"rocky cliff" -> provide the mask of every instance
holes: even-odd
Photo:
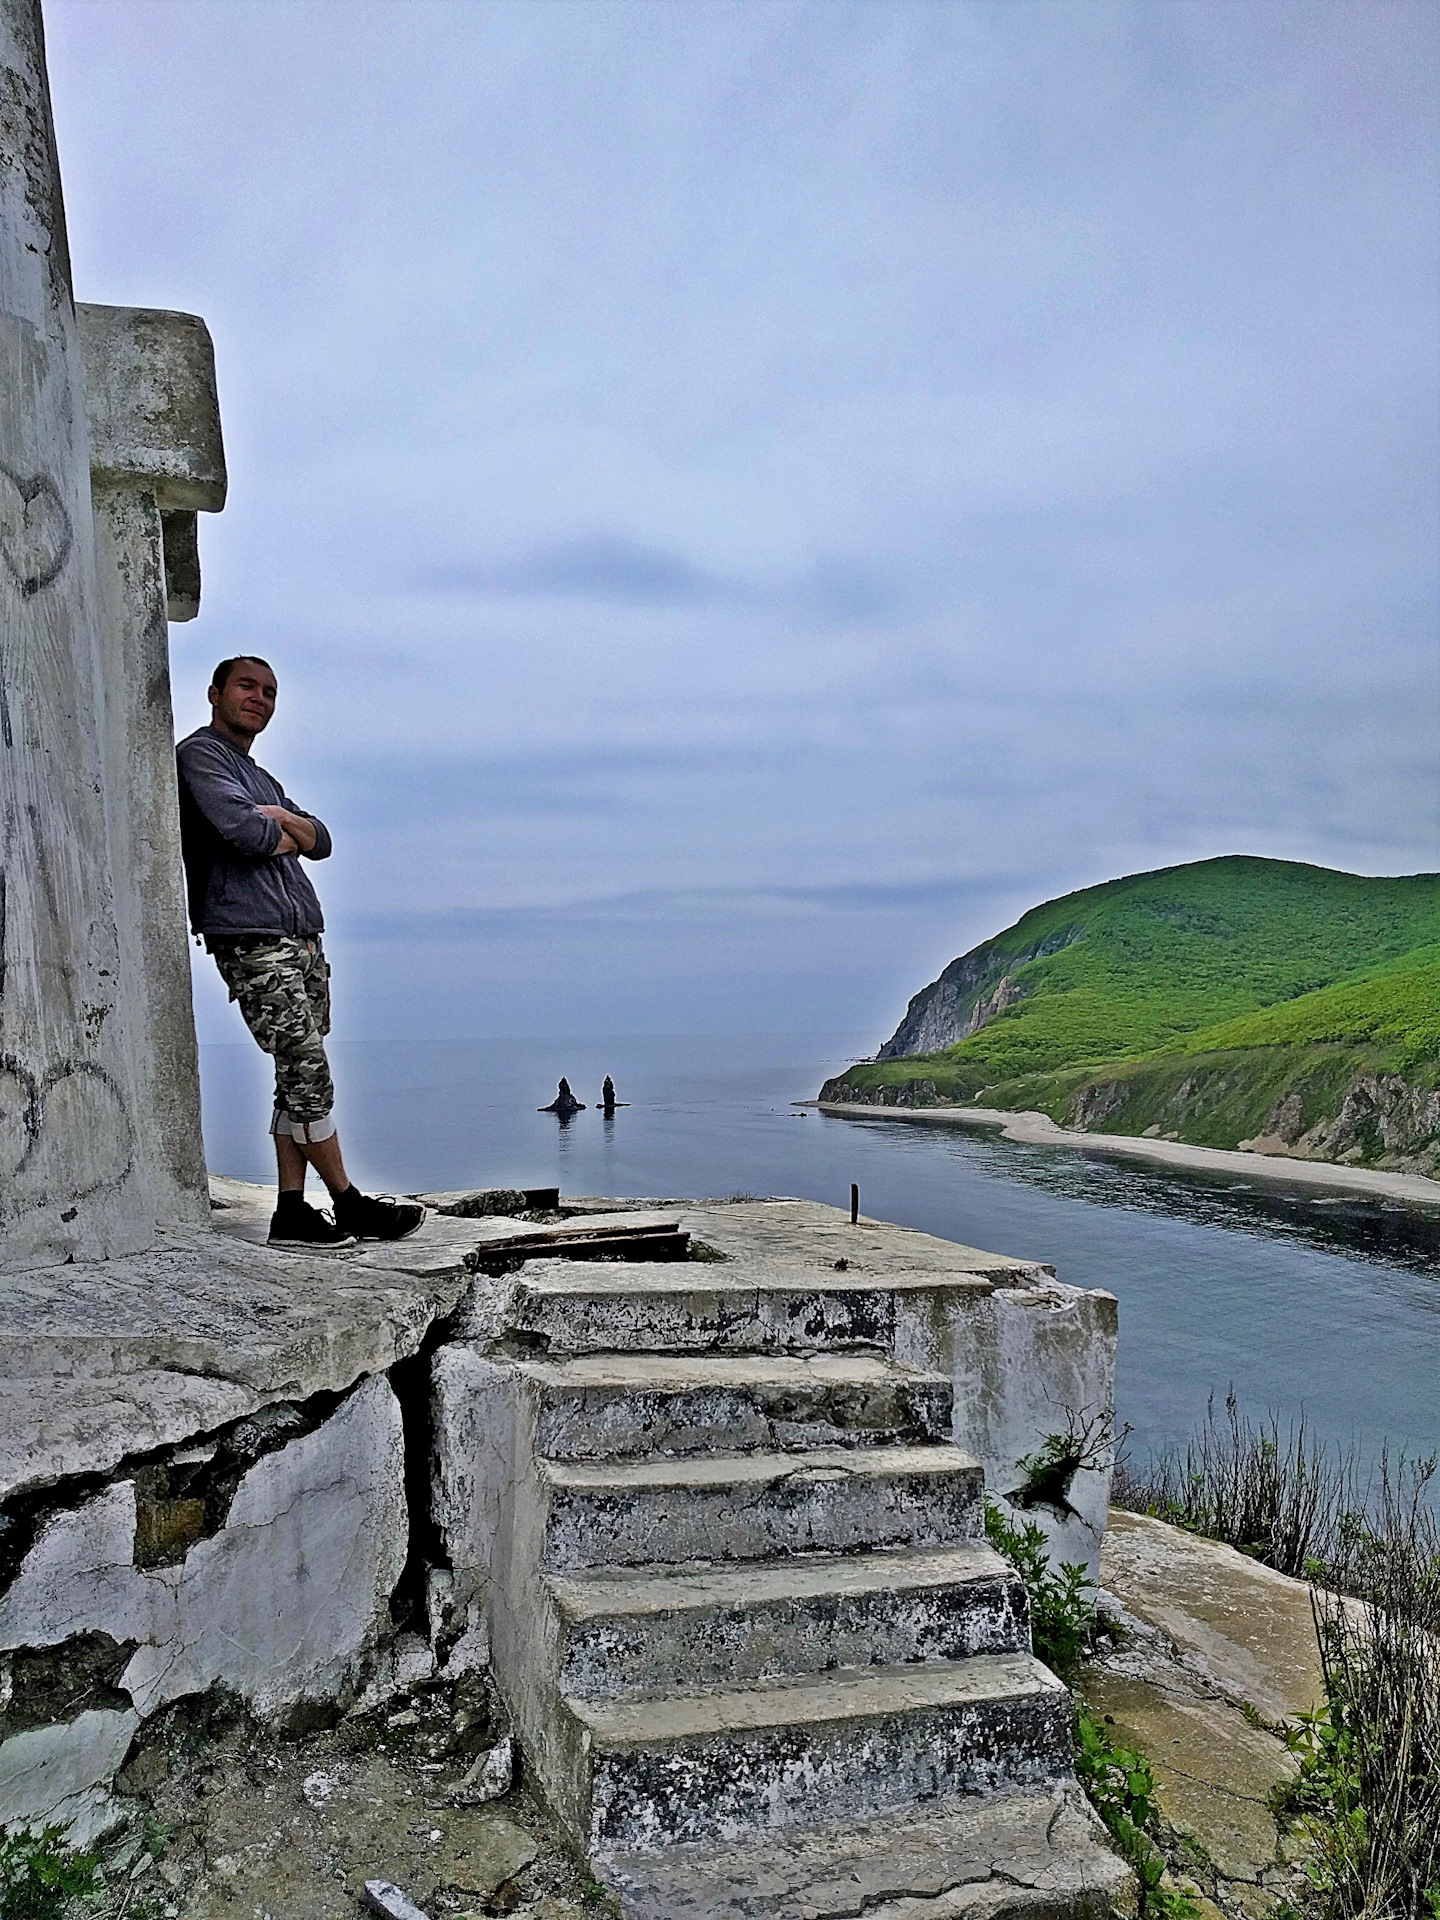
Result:
[[[1372,877],[1236,856],[1128,877],[1032,908],[1016,925],[961,956],[912,999],[900,1026],[875,1057],[825,1084],[822,1102],[913,1107],[961,1104],[1042,1112],[1066,1127],[1429,1172],[1440,1166],[1440,876]]]
[[[877,1060],[887,1060],[936,1051],[955,1044],[984,1028],[992,1018],[1027,995],[1027,986],[1015,978],[1015,971],[1026,963],[1057,953],[1077,938],[1082,929],[1078,925],[1064,928],[1016,950],[1004,948],[997,941],[986,942],[950,963],[937,980],[914,995],[895,1034],[878,1050]]]

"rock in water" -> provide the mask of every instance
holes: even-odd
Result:
[[[547,1106],[543,1107],[538,1111],[554,1113],[560,1117],[567,1119],[577,1112],[585,1109],[585,1104],[578,1101],[571,1090],[568,1079],[562,1076],[559,1081],[556,1099]]]
[[[613,1080],[607,1073],[604,1081],[602,1091],[602,1101],[603,1111],[608,1115],[613,1114],[617,1105]]]

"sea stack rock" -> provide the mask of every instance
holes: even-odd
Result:
[[[585,1104],[576,1099],[571,1089],[567,1078],[562,1076],[559,1081],[556,1099],[547,1106],[543,1107],[538,1111],[553,1113],[563,1119],[568,1119],[576,1112],[585,1110]]]
[[[617,1104],[613,1079],[607,1074],[604,1080],[602,1091],[602,1104],[603,1112],[608,1116],[615,1112]]]

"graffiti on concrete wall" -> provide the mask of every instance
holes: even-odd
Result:
[[[133,1138],[123,1089],[113,1074],[92,1059],[67,1058],[39,1067],[12,1053],[0,1053],[0,1212],[12,1218],[48,1206],[68,1204],[67,1221],[80,1201],[123,1183],[133,1164]],[[57,483],[46,473],[25,474],[0,459],[0,596],[8,589],[29,601],[59,580],[74,545],[72,521]],[[17,874],[17,829],[25,834],[39,897],[33,902],[58,929],[64,916],[45,854],[41,818],[34,804],[7,811],[0,829],[0,1008],[5,997],[7,942],[20,903],[11,897],[10,876]],[[0,747],[14,747],[8,662],[0,652]],[[91,1038],[97,1033],[107,1009],[96,1008]]]
[[[54,582],[62,571],[73,541],[73,530],[63,498],[54,480],[44,473],[24,476],[0,461],[0,560],[25,599]]]

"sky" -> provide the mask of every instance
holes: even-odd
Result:
[[[873,1048],[942,965],[1044,899],[1121,874],[1237,851],[1383,874],[1440,868],[1440,11],[1426,0],[940,0],[46,0],[49,58],[78,298],[199,312],[214,336],[231,486],[224,514],[201,519],[202,612],[171,633],[177,727],[201,725],[213,662],[251,648],[276,666],[281,707],[256,754],[336,839],[321,884],[341,1037],[842,1031]],[[244,1038],[206,964],[196,972],[201,1039]]]

